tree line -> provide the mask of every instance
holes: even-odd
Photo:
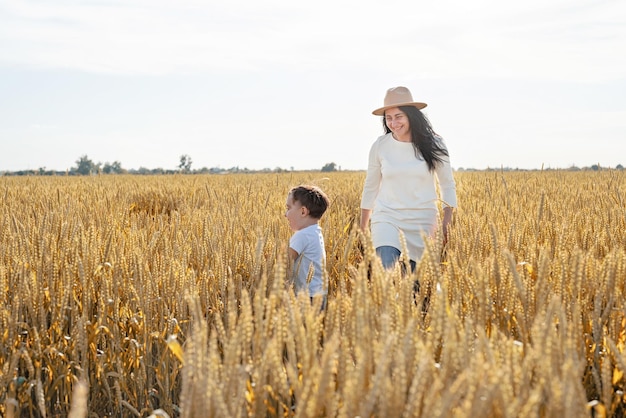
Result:
[[[23,170],[11,172],[0,172],[0,175],[76,175],[83,176],[101,174],[139,174],[143,175],[152,174],[175,174],[179,173],[190,174],[212,174],[235,173],[272,172],[282,172],[295,171],[293,167],[286,169],[278,167],[273,169],[267,168],[259,170],[253,170],[237,166],[229,168],[214,167],[210,168],[205,167],[198,169],[192,169],[193,161],[189,155],[185,154],[179,157],[179,163],[176,169],[150,168],[141,167],[137,169],[126,169],[122,167],[122,163],[118,161],[101,163],[100,161],[96,163],[86,155],[81,156],[70,169],[63,171],[48,170],[44,167],[34,170]],[[332,162],[324,165],[319,171],[326,172],[338,171],[341,169],[336,163]]]
[[[101,174],[133,174],[148,175],[171,174],[220,174],[229,173],[286,172],[295,171],[293,167],[287,169],[279,167],[254,170],[237,166],[226,168],[215,167],[209,168],[205,167],[198,169],[192,169],[193,161],[189,155],[185,154],[179,157],[179,163],[176,169],[150,168],[141,167],[137,169],[125,169],[119,161],[100,163],[96,163],[86,155],[81,156],[70,169],[63,171],[48,170],[44,167],[34,170],[23,170],[12,172],[0,172],[0,175],[79,175],[83,176]],[[624,167],[620,164],[613,168],[609,167],[601,167],[598,163],[588,167],[578,167],[574,165],[564,170],[569,171],[598,171],[607,169],[624,170]],[[494,168],[483,170],[468,168],[458,168],[457,171],[535,171],[524,169],[506,167]],[[322,165],[321,172],[341,171],[341,167],[333,162]],[[556,170],[548,168],[544,171]]]

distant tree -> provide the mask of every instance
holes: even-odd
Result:
[[[618,164],[616,167],[617,170],[622,170],[625,168],[621,165],[623,164]]]
[[[108,174],[120,174],[124,172],[124,170],[121,165],[122,164],[118,161],[114,161],[113,163],[105,162],[102,168],[103,173]]]
[[[83,175],[88,175],[92,174],[97,173],[99,168],[99,164],[95,164],[91,159],[89,159],[87,155],[82,155],[76,162],[76,168],[72,171],[74,171],[78,174]]]
[[[321,170],[323,172],[330,172],[337,171],[337,167],[336,163],[332,162],[324,165]]]
[[[183,172],[189,173],[191,170],[192,160],[190,156],[186,154],[180,156],[180,162],[178,166],[179,169]]]

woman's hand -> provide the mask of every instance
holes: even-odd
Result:
[[[365,209],[361,208],[361,214],[360,227],[362,231],[365,231],[369,226],[369,222],[371,215],[372,210],[370,209]]]
[[[452,224],[454,208],[449,206],[447,206],[443,208],[443,218],[442,222],[443,232],[443,243],[444,247],[447,244],[448,240],[449,230]]]

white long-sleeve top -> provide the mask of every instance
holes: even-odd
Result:
[[[434,172],[429,172],[427,163],[420,155],[416,156],[412,143],[396,141],[390,133],[378,138],[370,148],[368,168],[361,200],[361,209],[372,209],[372,235],[374,246],[389,245],[401,249],[398,236],[400,231],[404,234],[411,259],[417,261],[421,257],[424,245],[421,238],[421,232],[432,233],[437,223],[437,201],[439,197],[437,191],[437,181],[439,185],[440,197],[445,206],[457,207],[456,185],[449,158],[444,156]]]

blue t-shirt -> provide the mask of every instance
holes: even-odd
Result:
[[[295,260],[293,268],[294,285],[296,294],[308,290],[309,296],[323,295],[327,294],[327,289],[324,285],[324,278],[323,267],[325,266],[326,258],[324,240],[321,228],[318,223],[295,232],[290,239],[290,248],[297,252],[298,256]],[[313,269],[311,280],[307,283],[310,269]]]

